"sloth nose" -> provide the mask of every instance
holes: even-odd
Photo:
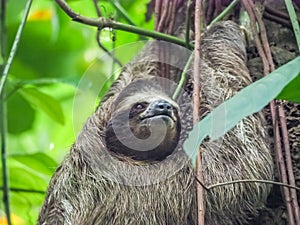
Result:
[[[168,102],[164,100],[159,100],[155,102],[154,101],[153,108],[155,112],[155,113],[160,114],[167,114],[171,113],[171,112],[173,108],[173,106]]]

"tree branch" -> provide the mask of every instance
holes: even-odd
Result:
[[[112,20],[107,18],[102,17],[98,18],[91,18],[83,16],[73,11],[69,6],[64,0],[55,0],[57,3],[62,9],[73,21],[81,23],[92,26],[98,27],[100,30],[107,27],[109,28],[113,28],[113,29],[126,31],[137,34],[147,36],[161,40],[162,40],[177,44],[181,46],[185,46],[185,40],[169,35],[160,32],[147,30],[134,26],[121,23]]]
[[[13,192],[17,192],[30,193],[39,194],[43,195],[47,193],[45,191],[30,189],[18,188],[10,187],[9,190]],[[0,186],[0,190],[3,191],[4,189],[4,187]]]
[[[195,29],[195,39],[194,62],[194,67],[193,74],[194,80],[193,101],[194,105],[193,106],[193,114],[194,124],[198,123],[200,119],[200,111],[199,113],[200,105],[200,84],[201,62],[200,64],[201,58],[201,28],[202,6],[202,0],[196,0],[195,13],[195,19],[194,23]],[[202,185],[201,186],[198,181],[196,184],[197,190],[198,217],[198,225],[204,225],[205,221],[204,220],[205,211],[204,206],[204,189]],[[201,152],[200,150],[197,155],[197,166],[196,171],[198,180],[203,183],[202,161]]]
[[[242,180],[237,180],[225,182],[214,184],[207,187],[205,188],[208,190],[212,189],[217,187],[224,186],[232,184],[243,183],[262,183],[271,184],[275,185],[282,186],[298,190],[299,192],[300,190],[300,188],[296,186],[283,183],[279,182],[272,181],[266,180],[249,179],[246,179]]]

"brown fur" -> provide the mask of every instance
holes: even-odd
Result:
[[[181,147],[191,127],[192,120],[190,102],[184,99],[179,103],[182,129],[179,142],[173,153],[163,161],[156,162],[138,161],[125,157],[121,158],[109,153],[105,145],[105,133],[108,121],[112,118],[114,105],[120,93],[130,84],[140,79],[153,79],[150,75],[158,75],[153,63],[147,63],[144,57],[138,57],[128,65],[124,69],[120,77],[114,84],[95,113],[89,118],[66,159],[57,170],[50,183],[46,199],[39,217],[39,224],[121,224],[156,224],[163,225],[196,224],[195,186],[193,169]],[[204,181],[206,185],[235,180],[246,179],[272,179],[273,166],[264,131],[264,121],[259,114],[250,116],[242,121],[234,128],[221,138],[211,142],[207,141],[201,145],[203,160]],[[231,22],[222,22],[213,27],[203,36],[202,51],[201,84],[201,112],[203,116],[225,100],[232,96],[241,89],[250,84],[251,80],[245,64],[246,58],[244,39],[238,26]],[[242,224],[257,214],[258,210],[262,208],[270,190],[270,185],[258,183],[241,183],[215,188],[206,193],[206,225],[221,225]],[[138,91],[136,97],[141,93],[151,96],[165,96],[170,94],[150,83]],[[190,81],[186,86],[187,90],[191,85]],[[127,102],[124,107],[128,107]]]

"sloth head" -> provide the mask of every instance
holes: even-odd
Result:
[[[176,102],[171,99],[163,90],[158,78],[140,79],[129,84],[118,96],[114,103],[112,116],[107,125],[105,138],[107,149],[121,156],[128,157],[135,160],[146,161],[160,161],[164,159],[175,150],[179,140],[181,127],[180,125],[179,108]]]

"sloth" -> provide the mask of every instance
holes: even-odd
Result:
[[[195,224],[195,190],[193,169],[187,157],[181,147],[181,141],[185,126],[181,123],[182,115],[179,104],[172,99],[163,86],[160,78],[151,76],[140,78],[127,73],[123,72],[120,77],[94,114],[89,118],[67,157],[55,173],[50,183],[45,201],[39,216],[38,224],[120,224],[187,224]]]
[[[38,224],[107,225],[111,224],[120,225],[152,224],[167,225],[188,225],[197,224],[196,184],[194,168],[182,147],[192,127],[192,115],[191,98],[193,86],[191,77],[188,78],[180,97],[175,101],[171,97],[179,77],[170,81],[159,77],[154,63],[147,61],[142,53],[124,67],[120,76],[103,99],[93,115],[88,119],[66,158],[57,169],[50,182],[45,200],[38,218]],[[256,113],[243,120],[221,138],[214,141],[207,140],[201,145],[204,185],[208,186],[213,184],[236,180],[249,179],[272,180],[273,164],[269,149],[262,115]],[[221,22],[210,28],[202,37],[201,86],[201,101],[200,110],[202,117],[243,88],[250,84],[251,80],[246,64],[245,40],[240,29],[234,22]],[[253,182],[226,185],[207,190],[205,194],[205,225],[231,225],[244,224],[263,207],[271,187],[267,184]]]

